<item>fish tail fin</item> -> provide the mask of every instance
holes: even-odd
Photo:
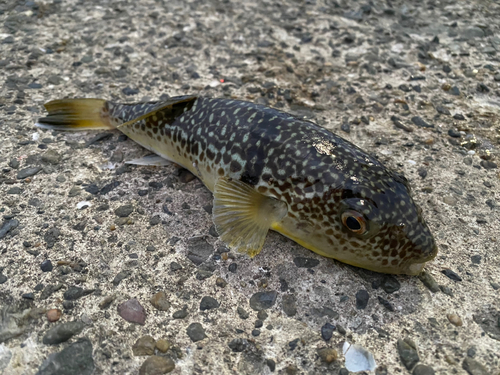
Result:
[[[110,121],[107,109],[107,101],[100,99],[62,99],[48,102],[44,106],[48,112],[47,116],[39,119],[36,124],[37,127],[48,129],[75,131],[90,129],[114,129]]]

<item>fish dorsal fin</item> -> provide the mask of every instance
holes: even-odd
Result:
[[[213,220],[220,237],[229,247],[253,257],[261,251],[269,228],[275,223],[280,221],[287,214],[287,207],[285,203],[271,197],[265,196],[256,191],[253,187],[241,181],[224,178],[219,178],[216,182],[214,190]]]
[[[145,156],[141,158],[135,159],[128,161],[125,162],[125,164],[141,165],[146,166],[163,166],[172,164],[172,162],[158,155],[154,154],[150,154]]]
[[[189,109],[193,106],[194,102],[198,97],[193,95],[189,96],[183,96],[173,97],[166,100],[160,103],[154,108],[150,111],[138,117],[124,123],[116,127],[119,128],[123,128],[136,123],[137,122],[148,118],[161,112],[164,120],[168,123],[172,123],[175,119],[183,113],[186,108]]]

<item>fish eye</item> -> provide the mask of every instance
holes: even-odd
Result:
[[[363,234],[367,232],[367,227],[365,219],[361,214],[355,211],[351,210],[346,210],[342,215],[342,222],[344,226],[348,228],[352,232],[358,234]]]

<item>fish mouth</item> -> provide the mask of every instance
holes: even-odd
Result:
[[[433,249],[429,256],[422,260],[421,260],[417,263],[413,263],[409,264],[404,272],[405,274],[414,276],[420,274],[422,271],[427,262],[430,261],[436,257],[438,250],[437,245],[434,244]]]
[[[426,263],[425,262],[423,263],[416,263],[410,264],[407,268],[405,272],[405,274],[413,276],[415,276],[421,273]]]

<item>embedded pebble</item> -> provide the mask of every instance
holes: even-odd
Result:
[[[336,328],[335,326],[327,322],[321,328],[321,335],[323,339],[323,340],[328,341],[331,339]]]
[[[320,262],[318,259],[301,257],[295,257],[293,260],[295,265],[300,268],[313,268],[317,266]]]
[[[200,310],[203,311],[214,309],[219,307],[220,304],[219,303],[215,298],[208,296],[204,296],[206,297],[203,297],[200,303]]]
[[[43,273],[44,272],[49,272],[53,270],[53,266],[51,261],[50,260],[46,260],[41,263],[40,267]]]
[[[37,375],[70,375],[74,374],[83,375],[91,375],[94,371],[95,368],[93,356],[93,350],[91,342],[86,337],[71,344],[59,352],[47,357],[38,370]]]
[[[408,338],[403,339],[398,339],[397,344],[397,349],[401,360],[406,368],[410,371],[420,360],[419,356],[417,352],[415,342]]]
[[[137,299],[131,299],[118,305],[117,310],[119,315],[125,320],[131,323],[136,323],[141,325],[145,325],[146,316],[146,312],[142,305],[141,305]]]
[[[157,309],[161,311],[167,311],[169,310],[171,305],[170,304],[167,297],[166,293],[162,291],[161,291],[157,293],[150,299],[151,304]]]
[[[282,304],[283,310],[287,316],[293,316],[297,314],[296,301],[296,299],[294,295],[286,294],[282,296]]]
[[[365,290],[359,290],[356,294],[356,308],[359,309],[365,309],[368,303],[369,299],[369,295],[367,291]]]
[[[238,307],[237,310],[237,312],[240,318],[245,320],[249,318],[249,316],[248,312],[241,307]]]
[[[235,338],[237,339],[233,339],[228,345],[230,349],[234,352],[242,352],[248,345],[248,341],[245,339],[239,338]]]
[[[330,363],[334,361],[338,358],[338,354],[336,350],[331,348],[319,348],[321,349],[317,349],[318,356],[320,357],[323,362]]]
[[[456,273],[450,269],[445,269],[441,271],[443,274],[449,278],[454,281],[462,281],[462,278]]]
[[[163,353],[166,353],[170,348],[172,346],[170,342],[164,339],[160,339],[156,341],[155,345],[158,350]]]
[[[216,281],[216,285],[221,288],[224,288],[227,284],[227,282],[223,279],[221,277],[217,277]]]
[[[462,326],[463,324],[463,323],[461,319],[458,315],[454,314],[447,314],[447,317],[450,322],[451,323],[456,326]]]
[[[17,174],[17,179],[23,179],[34,176],[35,175],[39,173],[42,169],[42,167],[30,167],[20,170]]]
[[[81,332],[85,325],[84,323],[79,321],[69,322],[61,323],[53,327],[48,331],[45,334],[43,338],[43,343],[47,345],[55,345],[64,342],[68,340],[73,336]]]
[[[148,335],[146,335],[141,337],[136,341],[132,347],[132,349],[134,356],[149,356],[154,354],[155,350],[155,342],[154,338]]]
[[[49,322],[55,322],[59,320],[62,314],[62,311],[59,309],[51,309],[47,311],[46,315]]]
[[[432,367],[426,365],[420,364],[419,363],[413,370],[412,375],[434,375],[435,373],[435,372]]]
[[[386,308],[387,310],[392,312],[395,311],[393,305],[388,301],[382,297],[380,296],[378,296],[378,300],[380,304]]]
[[[254,311],[259,311],[271,308],[275,304],[278,293],[275,291],[270,291],[268,292],[258,292],[253,295],[250,299],[250,305]]]
[[[189,337],[193,342],[197,342],[202,340],[207,337],[205,333],[205,331],[203,327],[200,323],[191,323],[187,328],[186,332]]]
[[[116,216],[121,217],[128,217],[134,210],[134,209],[133,205],[127,204],[129,205],[124,205],[119,207],[114,211]]]
[[[440,290],[439,286],[435,279],[428,273],[425,270],[418,275],[418,277],[422,282],[432,293],[436,293]]]
[[[390,275],[384,275],[381,285],[381,287],[385,292],[389,294],[393,293],[397,291],[401,288],[401,284],[400,283],[394,276]]]
[[[468,357],[466,357],[462,363],[462,368],[466,371],[471,375],[491,375],[491,373],[487,370],[483,364],[472,358]]]
[[[175,369],[175,364],[173,360],[165,357],[154,355],[145,360],[141,366],[139,370],[139,375],[159,375],[169,373]]]

